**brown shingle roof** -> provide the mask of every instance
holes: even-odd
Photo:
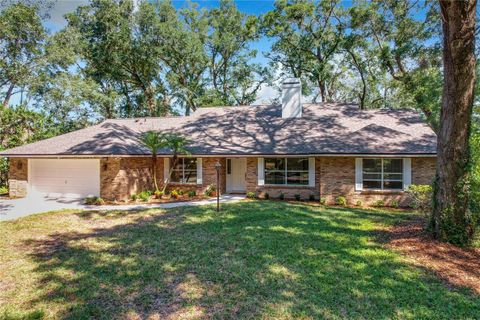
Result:
[[[254,106],[202,108],[190,116],[178,117],[107,120],[97,125],[52,138],[0,152],[3,156],[77,155],[81,156],[94,155],[148,155],[149,151],[138,140],[141,133],[150,130],[156,130],[181,134],[191,140],[190,151],[195,155],[324,154],[436,154],[436,135],[416,111],[395,109],[359,110],[356,105],[333,104],[304,104],[302,118],[281,119],[281,106]],[[169,154],[165,149],[159,154]]]

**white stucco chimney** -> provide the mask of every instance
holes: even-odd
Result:
[[[300,79],[296,78],[288,78],[283,81],[282,86],[282,118],[294,118],[302,116],[302,107],[301,100],[302,96],[301,91],[301,83]]]

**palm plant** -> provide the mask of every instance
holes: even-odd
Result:
[[[156,173],[157,169],[156,162],[157,164],[157,155],[159,149],[166,149],[172,152],[172,161],[168,175],[163,186],[162,192],[165,193],[166,190],[170,181],[173,170],[178,161],[178,156],[181,154],[190,154],[186,147],[189,143],[188,140],[176,134],[168,133],[161,134],[161,133],[153,131],[148,131],[142,134],[140,141],[152,152],[152,174],[155,191],[159,190],[157,182],[157,177]]]
[[[166,133],[168,134],[162,134],[162,140],[163,142],[162,147],[171,151],[172,153],[172,160],[167,179],[165,180],[162,192],[165,193],[166,190],[170,182],[172,173],[178,161],[178,156],[181,154],[191,155],[187,148],[190,141],[176,134]]]
[[[143,133],[140,139],[143,145],[150,149],[152,156],[152,168],[151,166],[153,180],[153,184],[155,191],[159,190],[157,182],[157,154],[158,150],[164,146],[164,142],[161,135],[157,132],[153,131],[150,131]]]

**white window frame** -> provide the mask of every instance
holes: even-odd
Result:
[[[173,168],[172,171],[172,175],[173,177],[173,172],[181,172],[181,181],[172,181],[171,179],[170,183],[175,184],[198,184],[199,180],[201,181],[202,180],[201,173],[199,177],[199,172],[198,167],[202,165],[202,161],[199,161],[199,158],[194,158],[196,160],[195,162],[196,166],[195,170],[197,175],[196,180],[197,181],[191,182],[186,182],[185,179],[185,165],[184,160],[186,159],[185,157],[181,157],[176,161],[181,161],[182,166],[182,170]],[[168,159],[169,167],[171,164],[171,160],[173,159]],[[193,169],[189,171],[194,171]],[[188,158],[188,159],[192,159],[192,158]]]
[[[407,188],[410,183],[409,175],[411,175],[410,159],[400,158],[357,158],[356,161],[356,190],[381,191],[403,191]],[[402,179],[384,179],[384,159],[391,160],[398,160],[402,161],[402,172],[387,172],[387,174],[397,174],[402,175]],[[370,174],[380,174],[380,179],[366,179],[363,177],[364,173],[363,166],[363,160],[367,159],[376,160],[381,160],[381,172],[367,172]],[[363,181],[380,181],[380,188],[363,188]],[[384,188],[384,181],[402,182],[402,188]]]
[[[304,187],[312,187],[312,179],[314,187],[314,172],[313,173],[313,179],[311,178],[312,174],[312,159],[315,158],[303,157],[269,157],[267,158],[263,158],[262,168],[263,170],[263,174],[262,178],[264,185],[273,186],[281,186]],[[268,170],[268,172],[284,172],[284,184],[278,184],[266,183],[266,176],[267,170],[264,163],[266,159],[284,159],[285,163],[285,166],[284,170]],[[288,172],[294,172],[292,173],[298,172],[302,173],[307,172],[308,176],[307,184],[287,184],[288,178]],[[307,170],[288,170],[288,159],[306,159],[308,162],[308,166]],[[313,166],[313,171],[314,169],[314,164]],[[313,159],[313,165],[314,161]]]

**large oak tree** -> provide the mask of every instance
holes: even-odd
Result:
[[[475,227],[474,219],[469,209],[471,155],[469,142],[471,130],[472,114],[476,76],[475,37],[476,0],[460,1],[451,1],[440,1],[443,30],[444,85],[438,134],[437,177],[435,189],[432,225],[435,237],[439,239],[462,245],[468,244],[474,235]]]

